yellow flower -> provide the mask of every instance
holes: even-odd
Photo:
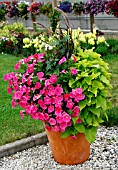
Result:
[[[30,43],[31,40],[28,38],[24,38],[23,41],[24,44],[26,44]]]
[[[95,45],[95,42],[93,38],[91,38],[88,40],[88,44],[93,45]]]
[[[104,36],[99,36],[98,39],[97,44],[102,43],[104,42],[105,44],[105,40]]]

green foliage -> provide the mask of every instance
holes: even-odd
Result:
[[[97,128],[103,121],[102,116],[100,116],[104,114],[104,115],[108,121],[108,117],[106,113],[106,110],[111,107],[111,103],[108,99],[109,93],[108,89],[112,88],[110,84],[110,73],[108,73],[108,63],[104,62],[102,58],[100,58],[100,55],[96,53],[91,50],[85,50],[84,52],[80,49],[76,55],[78,62],[74,64],[78,72],[77,76],[74,78],[70,79],[69,84],[70,87],[73,88],[79,87],[83,89],[84,91],[85,97],[86,95],[85,99],[79,102],[79,106],[81,111],[80,113],[80,117],[82,120],[81,126],[75,127],[75,128],[78,132],[83,131],[85,126],[85,134],[87,139],[90,143],[94,141],[96,136]]]

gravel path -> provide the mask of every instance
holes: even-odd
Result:
[[[53,157],[48,143],[44,145],[37,146],[21,152],[19,152],[11,156],[7,157],[3,157],[0,161],[0,170],[118,170],[118,142],[117,138],[118,132],[118,127],[109,127],[111,128],[100,127],[98,130],[97,137],[96,141],[91,145],[91,154],[89,158],[85,163],[77,165],[72,166],[62,165],[59,164],[53,160]]]

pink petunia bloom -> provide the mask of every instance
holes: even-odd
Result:
[[[49,105],[48,108],[48,113],[52,113],[54,110],[54,106],[53,105]]]
[[[77,102],[78,102],[84,99],[85,97],[85,95],[83,94],[79,94],[75,97],[74,101]]]
[[[49,121],[50,125],[56,125],[56,120],[54,118],[50,118]]]
[[[12,90],[9,86],[7,89],[8,94],[12,94]]]
[[[44,115],[44,120],[47,121],[48,121],[49,117],[49,116],[46,112]]]
[[[52,96],[51,99],[51,104],[55,104],[55,102],[56,96]]]
[[[75,98],[76,96],[76,92],[73,88],[71,93],[70,91],[70,98]]]
[[[56,125],[52,127],[52,130],[56,132],[60,131],[59,130],[59,126]]]
[[[77,123],[79,124],[83,122],[82,121],[80,118],[81,117],[79,117],[76,122]]]
[[[35,89],[39,89],[41,86],[40,82],[36,82],[35,87]]]
[[[13,99],[12,102],[12,108],[15,108],[17,104]]]
[[[34,72],[34,68],[33,64],[28,64],[27,72],[29,73],[33,73]]]
[[[44,73],[42,72],[38,72],[37,75],[38,76],[38,80],[44,80],[43,75],[44,77]]]
[[[13,85],[13,81],[11,80],[9,80],[9,86],[12,86]]]
[[[62,94],[63,93],[63,89],[61,88],[59,84],[55,87],[55,95],[59,95],[58,96]]]
[[[58,106],[55,108],[55,113],[56,115],[60,115],[62,112],[62,108]]]
[[[39,119],[39,115],[38,112],[35,112],[30,114],[31,116],[34,120],[38,120]]]
[[[67,123],[70,122],[71,118],[70,115],[66,114],[63,116],[63,121]]]
[[[62,95],[58,95],[57,97],[56,95],[55,102],[56,103],[58,103],[62,101],[63,100],[63,96]]]
[[[16,91],[13,96],[13,97],[15,100],[19,99],[20,100],[22,96],[22,93],[20,91]]]
[[[42,112],[38,112],[38,119],[44,121],[44,114]]]
[[[48,79],[46,80],[45,81],[45,85],[46,87],[50,85],[51,84],[49,79]]]
[[[31,86],[32,81],[31,80],[29,77],[27,80],[27,85],[30,86]]]
[[[83,92],[82,88],[76,88],[77,95],[78,94],[82,94]]]
[[[75,75],[79,72],[74,68],[71,69],[71,74],[74,75]]]
[[[72,109],[74,105],[74,104],[71,99],[67,101],[66,107],[70,109],[71,111]]]
[[[20,64],[19,61],[16,65],[15,63],[14,69],[17,70],[20,68]]]
[[[33,105],[27,105],[25,109],[25,110],[27,114],[31,114],[36,113],[38,109],[37,106],[32,104]]]
[[[54,84],[55,83],[57,82],[57,75],[56,74],[52,74],[50,78],[50,83]]]
[[[69,94],[64,94],[64,100],[67,101],[69,100]]]
[[[39,99],[41,95],[39,94],[37,94],[33,96],[33,101],[35,101]]]
[[[63,116],[61,115],[57,115],[56,118],[57,123],[62,123],[63,121]]]
[[[47,125],[44,126],[46,130],[51,131],[51,127]]]
[[[49,89],[48,95],[51,96],[55,95],[55,90],[53,86],[51,85],[49,86],[48,87],[48,91]]]
[[[61,60],[60,60],[58,64],[60,65],[66,61],[67,59],[64,57],[63,56]]]
[[[75,63],[76,61],[77,63],[77,60],[74,54],[71,55],[73,56],[71,56]]]
[[[79,115],[80,110],[79,106],[75,106],[73,110],[73,112],[72,116],[75,117]]]
[[[20,87],[20,91],[22,94],[25,93],[27,89],[26,85],[24,85]]]
[[[19,87],[18,88],[18,84],[14,84],[13,88],[14,88],[15,91],[17,91]]]
[[[68,122],[67,121],[67,125],[68,127],[72,125],[72,121]]]
[[[64,132],[67,126],[67,123],[65,122],[63,122],[59,124],[60,131],[63,132]]]
[[[44,98],[44,104],[46,105],[50,105],[51,103],[51,98],[47,96],[45,97]]]
[[[20,111],[20,118],[23,119],[24,119],[24,116],[23,111]]]

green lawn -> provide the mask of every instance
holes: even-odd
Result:
[[[11,95],[9,95],[7,94],[7,90],[8,82],[4,82],[3,77],[6,73],[8,73],[12,71],[14,71],[13,67],[15,63],[19,60],[19,58],[11,56],[12,55],[4,55],[0,54],[0,145],[15,141],[15,140],[23,138],[43,131],[43,126],[41,121],[36,121],[30,118],[31,117],[26,117],[22,120],[19,115],[19,112],[20,108],[18,108],[12,109],[11,104]]]
[[[11,95],[7,95],[7,89],[8,83],[3,81],[3,76],[7,73],[8,73],[15,70],[13,68],[14,64],[21,58],[10,56],[12,55],[4,55],[0,54],[0,103],[0,145],[3,145],[7,143],[15,141],[15,140],[23,138],[43,131],[44,129],[41,121],[36,121],[30,118],[31,117],[26,117],[22,120],[21,118],[20,120],[19,112],[20,108],[18,108],[12,109],[11,104]],[[110,47],[106,50],[105,57],[103,56],[104,60],[109,63],[110,72],[112,73],[111,80],[111,81],[113,88],[110,93],[111,93],[111,97],[110,98],[113,104],[112,108],[111,109],[107,111],[109,119],[108,123],[105,121],[104,125],[109,126],[118,125],[118,40],[107,40],[110,45]],[[99,47],[98,51],[100,51],[104,52],[104,50],[102,46],[101,49]]]

